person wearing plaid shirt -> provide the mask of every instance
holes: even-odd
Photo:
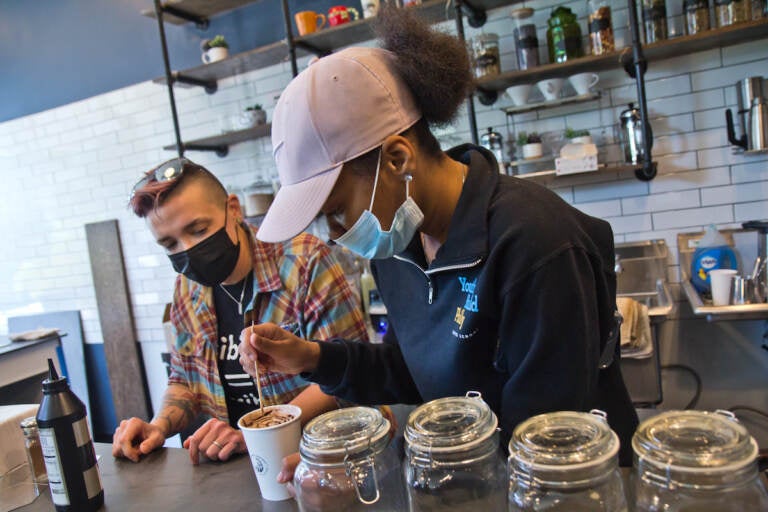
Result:
[[[177,273],[170,317],[177,340],[171,354],[171,371],[161,410],[149,423],[138,418],[123,420],[116,430],[113,441],[113,455],[126,457],[134,461],[162,445],[166,437],[182,431],[200,416],[209,420],[184,442],[193,463],[198,463],[200,453],[213,460],[228,460],[232,454],[247,452],[241,432],[235,426],[241,415],[260,406],[255,383],[240,365],[237,347],[240,330],[251,323],[273,322],[301,336],[322,340],[339,337],[369,341],[357,298],[328,247],[315,237],[304,233],[284,243],[264,243],[256,239],[257,228],[244,221],[237,195],[228,194],[219,181],[206,169],[186,159],[174,159],[145,174],[135,187],[129,204],[137,216],[145,218],[158,243],[164,247]],[[302,424],[322,413],[343,405],[299,376],[266,371],[260,374],[264,405],[291,403],[302,408]]]

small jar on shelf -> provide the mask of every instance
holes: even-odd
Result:
[[[594,55],[601,55],[615,51],[614,35],[611,18],[611,8],[608,0],[588,0],[589,19],[588,23],[591,52]]]
[[[538,44],[539,46],[536,27],[532,19],[534,12],[533,8],[518,8],[511,11],[511,16],[515,23],[515,27],[513,32],[516,49],[516,57],[518,69],[525,70],[539,65]]]
[[[584,56],[582,45],[581,29],[576,16],[568,7],[559,6],[553,10],[548,22],[547,39],[550,63],[559,63],[563,62]]]
[[[715,18],[718,28],[748,21],[750,17],[748,13],[752,12],[750,0],[715,0]]]
[[[683,4],[683,8],[685,16],[685,26],[687,35],[694,35],[707,30],[711,29],[710,18],[709,0],[684,0]]]
[[[500,59],[498,43],[499,39],[498,35],[494,33],[483,33],[473,38],[471,42],[474,69],[476,79],[497,75],[500,73]]]
[[[643,0],[643,23],[645,35],[645,41],[647,45],[655,42],[668,39],[667,14],[665,0]]]

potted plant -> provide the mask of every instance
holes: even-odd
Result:
[[[593,141],[589,131],[584,129],[580,130],[573,129],[569,127],[566,127],[564,135],[566,139],[568,139],[570,143],[575,144],[589,144],[593,143]]]
[[[522,148],[522,155],[523,159],[533,159],[542,157],[543,153],[542,140],[540,135],[535,132],[529,134],[525,132],[518,132],[517,141],[518,146]]]
[[[239,115],[239,122],[240,128],[245,129],[254,127],[258,125],[262,125],[266,123],[266,113],[260,104],[254,104],[256,105],[249,106]]]
[[[205,64],[210,63],[225,59],[228,57],[228,52],[229,46],[225,39],[222,35],[217,35],[212,39],[206,39],[202,41],[201,46],[203,52],[202,55],[202,60]]]

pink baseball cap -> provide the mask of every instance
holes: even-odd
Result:
[[[274,111],[271,131],[273,152],[281,185],[257,233],[259,239],[266,242],[279,242],[296,236],[312,222],[327,199],[340,173],[343,164],[379,147],[387,136],[402,133],[422,118],[408,87],[399,76],[394,64],[396,59],[393,53],[383,49],[354,47],[321,58],[293,79],[281,95]]]

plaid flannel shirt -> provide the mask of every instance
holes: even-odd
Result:
[[[246,311],[247,323],[255,311],[257,323],[272,322],[306,339],[327,340],[335,337],[368,342],[368,336],[357,296],[347,282],[342,270],[327,246],[314,236],[303,234],[283,243],[271,244],[258,241],[255,236],[257,229],[249,224],[253,254],[254,296]],[[220,379],[216,354],[218,345],[217,324],[212,288],[203,286],[179,274],[176,279],[171,315],[171,321],[175,331],[176,343],[171,355],[169,383],[183,385],[194,394],[197,412],[207,416],[229,421],[223,387]],[[296,375],[290,375],[267,371],[259,374],[265,405],[288,403],[310,383]]]

